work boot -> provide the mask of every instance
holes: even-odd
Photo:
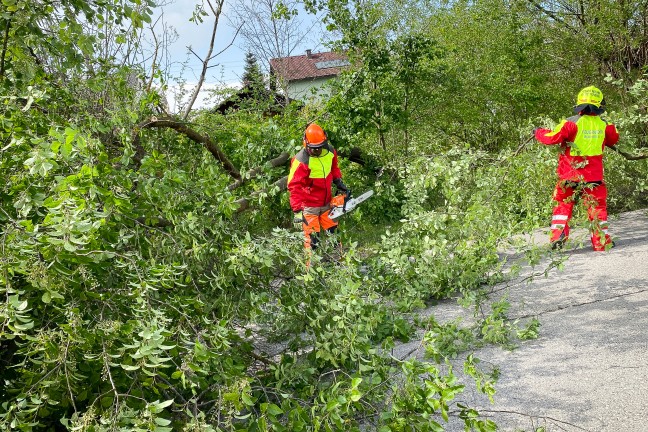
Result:
[[[616,245],[609,234],[601,235],[603,233],[595,232],[592,237],[592,244],[594,251],[606,251],[613,248]]]
[[[558,250],[562,249],[567,240],[565,234],[561,233],[560,237],[556,240],[551,242],[551,249],[554,250]]]
[[[616,245],[614,241],[611,240],[605,245],[597,247],[594,247],[594,251],[607,251],[615,247]]]

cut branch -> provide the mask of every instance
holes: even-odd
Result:
[[[213,155],[215,159],[219,161],[226,172],[237,181],[242,180],[241,174],[217,144],[208,137],[200,134],[185,123],[169,118],[164,119],[153,119],[139,124],[135,129],[133,135],[133,144],[136,149],[136,154],[134,158],[135,162],[139,165],[144,155],[144,150],[139,140],[139,134],[141,129],[164,128],[169,128],[183,134],[193,141],[202,144]]]

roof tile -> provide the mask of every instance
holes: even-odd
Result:
[[[293,81],[338,75],[343,67],[348,65],[348,58],[344,53],[326,52],[322,53],[314,53],[295,56],[279,58],[274,58],[270,60],[271,69],[281,78],[289,81]]]

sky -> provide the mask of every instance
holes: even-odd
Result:
[[[169,53],[172,61],[171,70],[172,75],[181,76],[189,85],[198,81],[203,63],[195,55],[188,52],[188,45],[199,56],[204,57],[208,51],[213,25],[213,16],[206,17],[203,23],[197,24],[189,21],[197,5],[202,0],[175,0],[157,9],[153,18],[153,23],[162,13],[162,19],[178,33],[178,39],[170,47]],[[236,29],[232,26],[227,17],[231,10],[231,3],[238,0],[226,0],[225,7],[218,26],[213,54],[225,49],[223,53],[214,59],[210,65],[217,65],[208,70],[202,93],[193,108],[197,108],[211,104],[207,99],[208,90],[222,86],[235,87],[240,85],[245,63],[245,42],[240,34],[235,38]],[[296,50],[296,54],[304,53],[306,49],[312,49],[316,52],[329,50],[320,43],[306,42]],[[173,95],[177,90],[177,86],[171,83],[168,97],[171,110],[175,112],[178,104],[178,97]],[[306,25],[312,25],[312,19],[301,10]],[[183,67],[183,62],[188,67]]]

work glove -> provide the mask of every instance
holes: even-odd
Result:
[[[346,195],[349,195],[350,194],[350,190],[349,189],[343,182],[341,178],[336,178],[338,179],[334,179],[333,182],[338,190],[346,193]]]
[[[303,224],[307,222],[306,221],[303,215],[303,211],[299,211],[294,213],[293,223],[296,229],[302,229]]]

